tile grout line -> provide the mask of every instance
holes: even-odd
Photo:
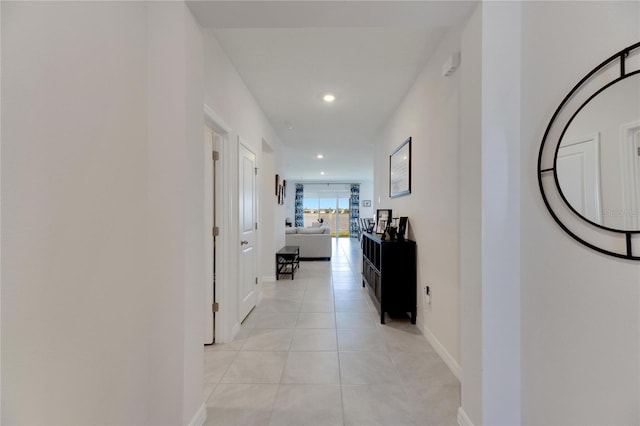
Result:
[[[342,424],[345,425],[346,423],[346,416],[344,406],[344,399],[342,379],[342,372],[340,354],[340,350],[339,343],[337,317],[335,295],[335,291],[333,275],[332,270],[331,271],[332,295],[334,307],[335,332],[336,336],[336,344],[338,363],[339,394],[340,394],[341,409],[342,419]]]

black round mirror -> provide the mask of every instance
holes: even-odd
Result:
[[[565,97],[551,119],[543,137],[538,159],[538,181],[545,205],[560,227],[577,241],[600,252],[617,257],[640,260],[640,42],[614,54],[588,73]]]

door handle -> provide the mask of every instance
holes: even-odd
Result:
[[[241,240],[240,244],[242,245],[246,245],[250,243],[246,240]]]

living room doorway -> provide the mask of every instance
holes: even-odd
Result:
[[[349,198],[345,196],[320,196],[316,197],[304,198],[304,223],[305,227],[309,227],[312,223],[321,221],[330,228],[331,235],[337,238],[350,236],[350,217]]]

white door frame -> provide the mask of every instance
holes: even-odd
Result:
[[[600,174],[600,156],[599,152],[600,140],[600,133],[595,133],[583,136],[562,144],[558,153],[558,159],[561,158],[561,149],[571,150],[573,148],[582,147],[581,153],[585,155],[587,159],[592,158],[595,167],[588,168],[588,174],[583,179],[584,189],[584,193],[593,194],[589,200],[593,202],[585,206],[586,211],[580,213],[590,220],[598,224],[602,224],[602,210]],[[577,210],[577,206],[571,206]]]
[[[620,148],[621,170],[621,184],[623,195],[623,212],[632,213],[623,215],[625,229],[637,229],[640,225],[640,218],[637,217],[637,213],[640,212],[640,201],[637,196],[638,192],[636,178],[639,172],[636,165],[637,151],[632,137],[634,132],[640,129],[640,120],[621,125],[620,130]]]
[[[204,248],[205,258],[205,309],[204,344],[207,345],[215,342],[214,320],[215,316],[212,305],[214,302],[214,237],[209,233],[213,234],[213,228],[215,224],[214,216],[215,206],[215,185],[216,166],[213,153],[215,151],[219,152],[220,146],[220,140],[216,141],[215,135],[220,133],[215,131],[209,123],[205,123],[204,130],[203,148],[204,168],[204,221],[205,243]]]
[[[205,123],[223,136],[222,145],[219,149],[220,155],[216,170],[216,218],[220,231],[217,241],[216,260],[216,299],[220,306],[220,310],[216,315],[215,337],[217,343],[224,343],[232,340],[239,329],[233,316],[234,310],[228,309],[237,303],[234,299],[230,283],[231,277],[230,265],[232,264],[231,254],[236,246],[232,243],[237,239],[232,217],[233,195],[231,190],[233,180],[231,176],[233,170],[231,166],[233,159],[233,150],[229,143],[232,130],[217,113],[216,113],[205,103],[204,108]],[[205,235],[205,244],[213,244],[212,236],[209,230]],[[210,300],[205,300],[205,309],[211,309]],[[205,283],[206,287],[210,285],[209,281]],[[205,267],[210,267],[207,260]],[[205,215],[208,214],[205,205]]]

